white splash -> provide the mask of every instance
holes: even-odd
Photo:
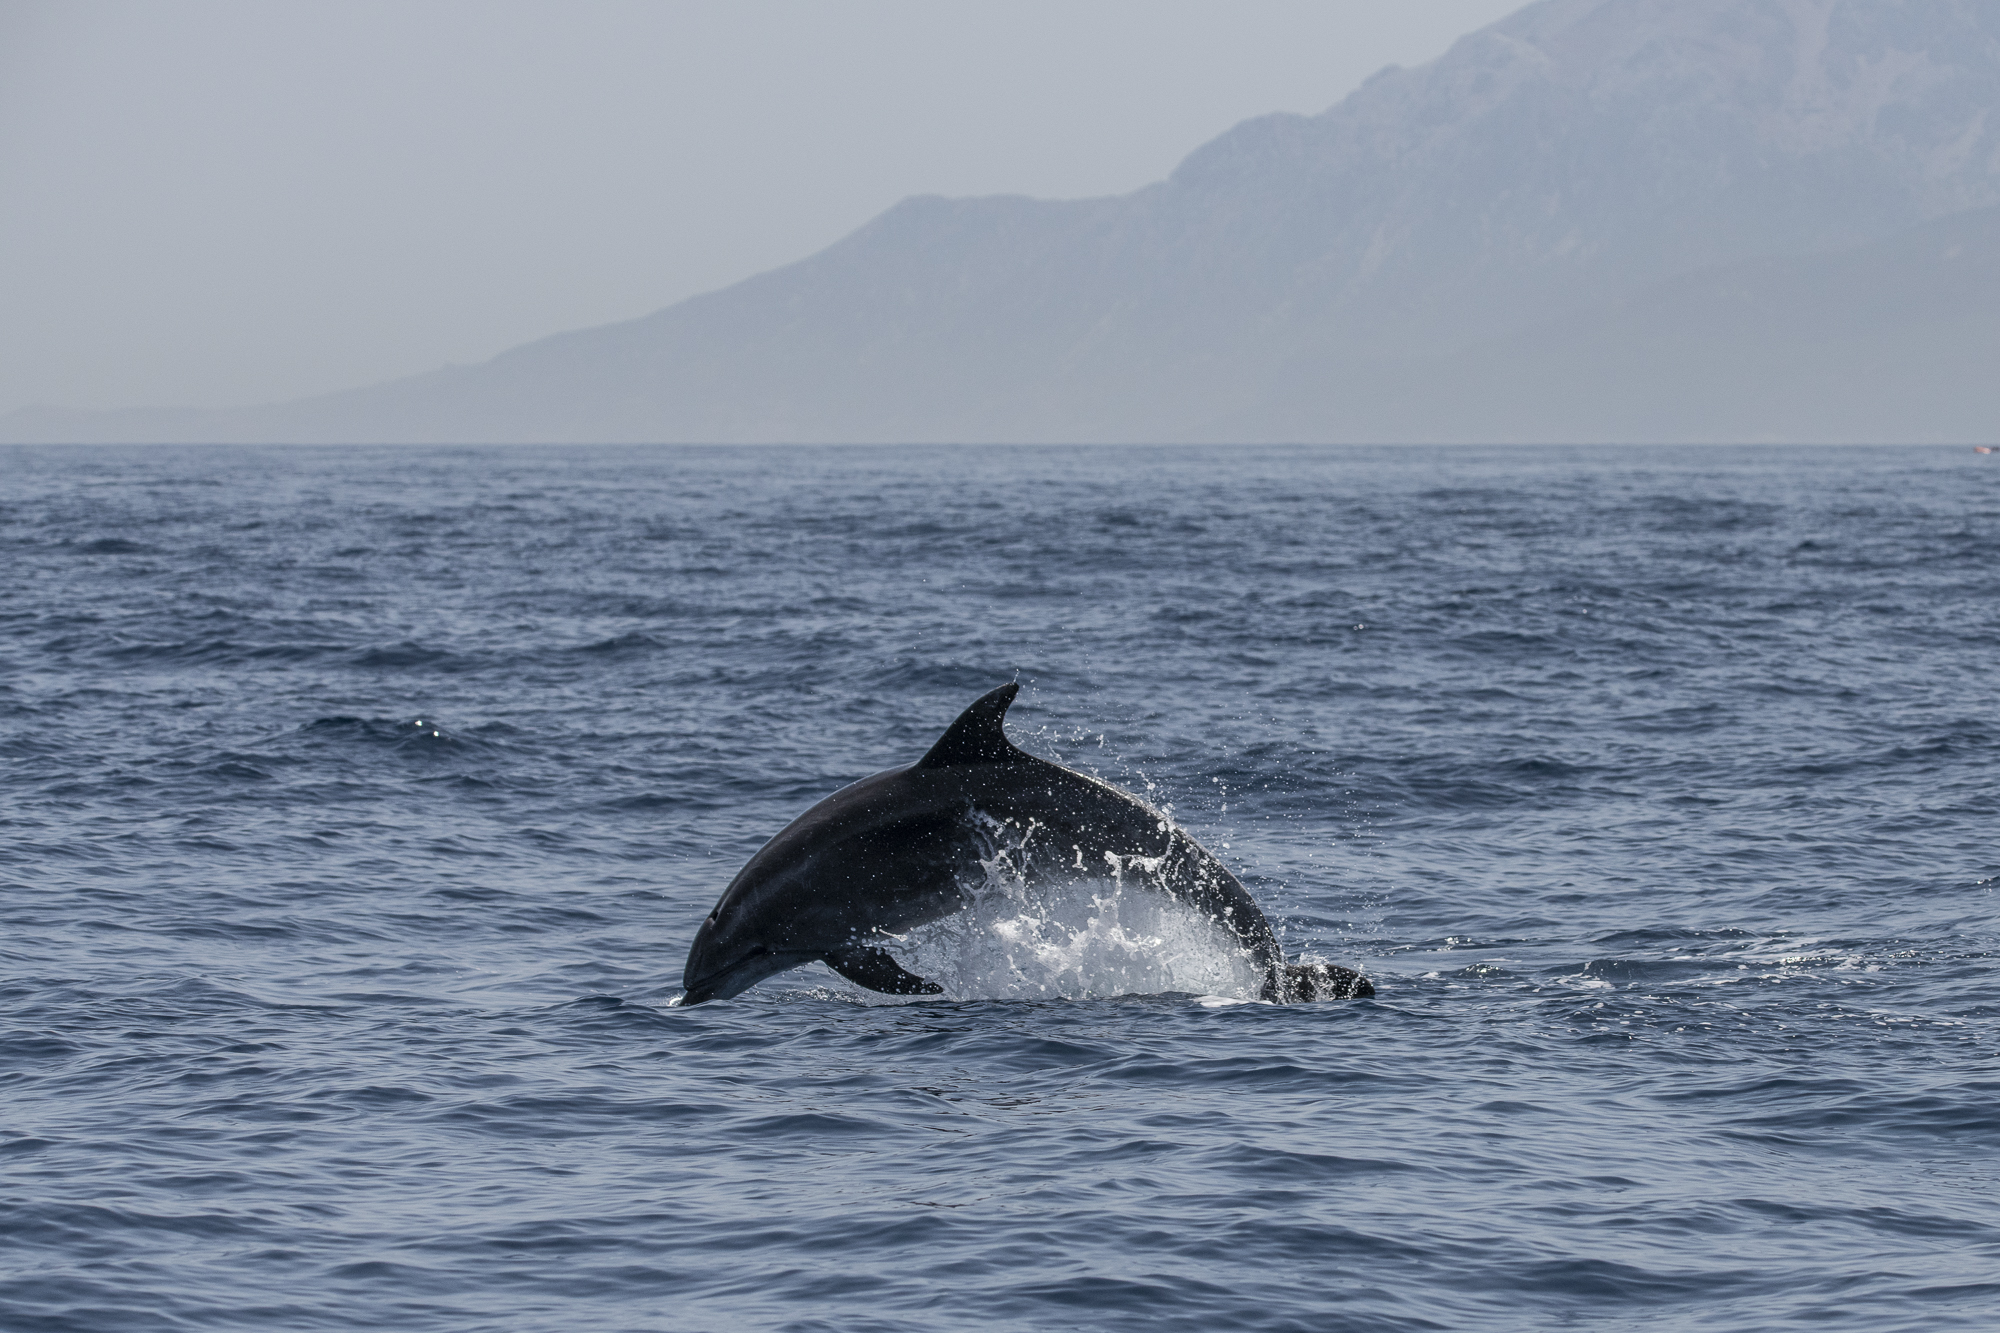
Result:
[[[1102,868],[1082,862],[1072,868],[1077,877],[1048,878],[1026,874],[1026,851],[1039,830],[976,815],[983,846],[978,869],[961,881],[970,901],[965,910],[885,943],[908,970],[939,983],[952,999],[1079,999],[1141,994],[1184,993],[1225,1000],[1254,1000],[1262,989],[1262,972],[1232,933],[1174,899],[1154,881],[1160,863],[1107,856]]]

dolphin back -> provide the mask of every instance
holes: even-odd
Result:
[[[1010,852],[1019,873],[1031,880],[1071,879],[1110,872],[1122,882],[1129,870],[1230,931],[1266,974],[1264,999],[1282,998],[1289,989],[1279,945],[1268,920],[1232,872],[1164,814],[1117,787],[1018,749],[1004,734],[1004,718],[1019,689],[1011,682],[974,701],[914,768],[961,781],[970,810],[1013,824],[1024,840]]]

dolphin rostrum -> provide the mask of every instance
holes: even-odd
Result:
[[[769,976],[819,960],[860,986],[893,995],[940,994],[943,987],[908,972],[879,945],[885,940],[966,908],[981,867],[982,827],[996,821],[1024,835],[1008,853],[1012,870],[1035,883],[1139,873],[1138,878],[1223,927],[1263,973],[1261,999],[1278,1002],[1370,996],[1374,989],[1357,971],[1325,964],[1287,964],[1269,921],[1230,871],[1162,814],[1106,783],[1028,754],[1007,740],[1002,720],[1019,687],[1010,682],[975,701],[918,762],[853,783],[820,801],[771,839],[732,880],[694,938],[684,969],[684,1006],[737,995]]]

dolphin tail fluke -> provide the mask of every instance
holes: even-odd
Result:
[[[880,949],[856,946],[825,956],[824,961],[842,976],[863,987],[882,993],[896,995],[943,994],[943,987],[906,971],[886,952]]]
[[[1375,989],[1364,976],[1354,970],[1329,964],[1306,963],[1283,965],[1285,998],[1293,1002],[1372,997]]]

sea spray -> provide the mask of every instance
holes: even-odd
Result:
[[[1077,854],[1056,874],[1047,869],[1064,861],[1036,842],[1043,829],[974,812],[969,816],[981,842],[978,861],[960,875],[965,909],[890,941],[887,947],[907,969],[938,982],[952,999],[1098,998],[1130,994],[1187,993],[1255,999],[1263,976],[1253,957],[1228,930],[1173,896],[1158,880],[1163,860],[1106,857],[1103,864],[1091,865]]]

